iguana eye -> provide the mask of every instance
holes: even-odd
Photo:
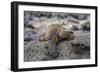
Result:
[[[70,31],[71,34],[74,34],[72,33],[74,32]]]

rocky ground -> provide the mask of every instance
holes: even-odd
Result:
[[[24,14],[24,61],[26,62],[35,61],[39,61],[56,60],[60,60],[67,59],[65,60],[74,59],[89,59],[90,57],[90,18],[89,20],[90,16],[89,14],[80,14],[64,13],[57,13],[41,12],[35,12],[25,11]],[[59,23],[59,24],[63,22],[67,25],[65,26],[67,30],[69,30],[73,32],[75,37],[73,40],[67,41],[65,40],[61,42],[57,45],[53,44],[52,41],[49,41],[41,42],[38,40],[41,34],[42,34],[47,31],[47,27],[52,24]]]

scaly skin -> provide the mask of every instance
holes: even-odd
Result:
[[[59,44],[57,43],[63,40],[67,40],[69,41],[73,39],[74,39],[74,37],[73,32],[67,31],[63,31],[65,30],[62,26],[64,25],[52,24],[54,25],[50,25],[48,28],[47,32],[44,34],[40,36],[39,41],[42,42],[46,41],[51,40],[56,44]]]

